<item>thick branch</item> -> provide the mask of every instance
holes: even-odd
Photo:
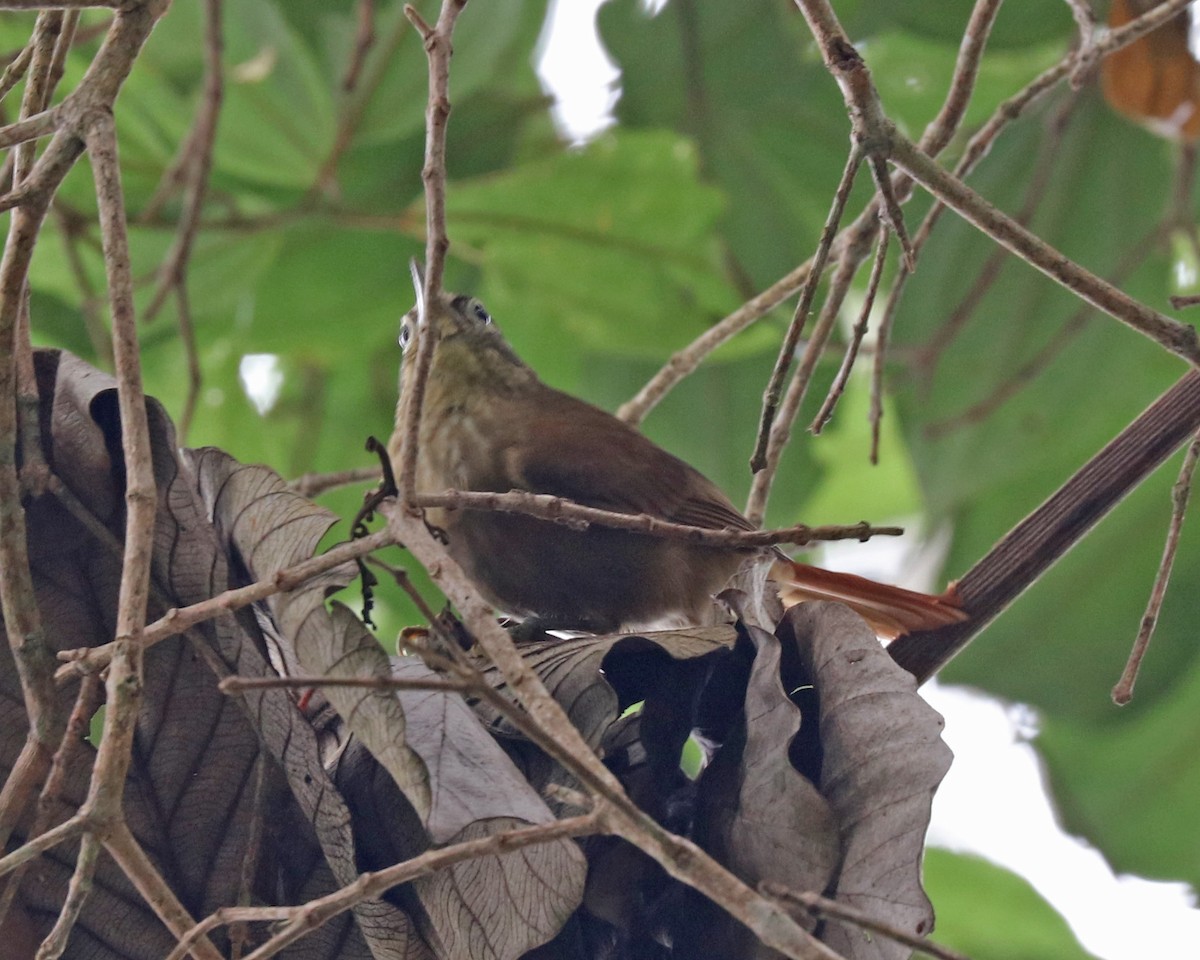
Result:
[[[1162,462],[1200,428],[1200,372],[1192,370],[1069,479],[1058,491],[1010,532],[957,582],[958,596],[970,619],[962,623],[901,636],[887,648],[897,662],[924,683],[948,662]]]

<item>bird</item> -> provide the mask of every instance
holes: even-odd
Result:
[[[555,496],[589,507],[711,529],[750,530],[754,527],[711,480],[616,416],[546,384],[513,350],[482,303],[472,296],[439,292],[431,303],[422,303],[423,273],[415,260],[411,267],[418,302],[401,323],[401,382],[415,370],[418,337],[433,336],[432,356],[417,429],[415,490],[426,494],[451,490],[503,493],[515,490]],[[764,572],[777,582],[787,601],[835,598],[863,615],[882,638],[965,620],[952,588],[936,597],[793,561],[776,548],[714,547],[591,523],[582,529],[521,513],[429,506],[425,522],[443,533],[449,552],[488,604],[521,621],[525,637],[542,636],[546,630],[572,630],[599,634],[713,623],[721,611],[713,598],[744,570]],[[402,389],[388,455],[399,474],[403,427],[412,391]]]

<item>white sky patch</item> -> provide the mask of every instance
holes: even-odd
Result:
[[[581,143],[596,136],[615,122],[612,111],[619,96],[619,71],[602,46],[595,28],[596,12],[604,0],[552,0],[536,53],[536,69],[544,90],[556,98],[551,114],[561,134],[574,143]]]
[[[260,415],[265,415],[273,408],[278,399],[284,379],[278,356],[274,354],[245,354],[239,363],[239,378],[246,395],[251,401]]]
[[[977,854],[1025,877],[1065,918],[1085,948],[1105,960],[1120,960],[1158,956],[1178,956],[1180,945],[1200,943],[1200,915],[1185,884],[1153,882],[1138,877],[1116,876],[1100,853],[1080,839],[1063,832],[1047,797],[1044,777],[1037,754],[1027,741],[1033,712],[1026,707],[1012,707],[972,689],[929,682],[921,691],[946,720],[945,739],[955,753],[955,761],[934,799],[930,844]]]

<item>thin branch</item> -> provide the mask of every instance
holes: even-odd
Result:
[[[942,946],[924,937],[914,935],[899,927],[873,918],[863,911],[849,905],[809,892],[794,891],[779,884],[767,881],[762,884],[763,891],[770,895],[798,905],[815,915],[833,918],[851,924],[869,932],[876,933],[939,960],[970,960],[965,955]]]
[[[60,121],[61,105],[45,110],[31,117],[0,127],[0,149],[6,149],[54,133]]]
[[[174,285],[177,307],[177,319],[188,372],[188,387],[177,427],[178,442],[183,445],[186,441],[202,385],[202,374],[187,288],[186,279],[181,277],[179,282]]]
[[[181,158],[182,168],[185,172],[185,197],[176,237],[159,270],[156,288],[142,317],[147,323],[155,317],[173,288],[182,288],[187,284],[186,271],[200,223],[200,217],[208,189],[218,122],[223,95],[222,62],[223,41],[222,26],[222,0],[205,0],[205,75],[202,96],[192,131],[186,139],[187,155]],[[190,318],[186,321],[189,331],[184,331],[186,343],[190,329]],[[181,329],[184,324],[181,305]],[[186,430],[181,430],[181,436],[186,436]]]
[[[412,6],[405,4],[405,15],[422,36],[428,61],[428,100],[426,112],[425,160],[422,172],[426,211],[426,250],[421,308],[418,312],[418,324],[427,320],[421,311],[436,309],[441,293],[445,256],[450,245],[445,224],[446,155],[445,151],[447,123],[450,110],[449,87],[449,63],[452,52],[451,37],[456,20],[467,0],[444,0],[436,26],[431,28]],[[435,344],[427,326],[424,331],[419,328],[411,382],[404,383],[403,423],[396,426],[401,432],[399,480],[402,503],[414,505],[419,423]]]
[[[951,141],[958,129],[969,105],[990,33],[1003,0],[977,0],[964,31],[946,98],[937,116],[928,124],[919,141],[922,149],[934,156],[938,155]],[[904,193],[904,186],[897,184],[897,193]]]
[[[357,9],[357,26],[354,45],[349,62],[342,81],[342,88],[345,93],[353,92],[358,82],[366,57],[376,40],[374,27],[375,7],[374,0],[358,0]]]
[[[851,149],[815,252],[792,321],[786,334],[765,392],[756,443],[750,462],[751,470],[757,474],[767,466],[767,457],[771,434],[786,378],[814,300],[818,283],[823,272],[856,175],[863,159],[863,152],[855,145]],[[755,519],[753,511],[747,511],[751,519]]]
[[[696,369],[708,354],[775,308],[804,284],[812,265],[806,261],[706,331],[692,343],[675,353],[633,398],[620,408],[617,415],[627,422],[638,424],[674,386]],[[986,40],[999,6],[999,0],[982,0],[975,5],[963,42],[950,92],[940,114],[924,132],[919,145],[934,157],[951,141],[965,111]],[[1070,73],[1077,60],[1070,54],[1001,104],[968,144],[957,170],[961,178],[985,155],[998,134]],[[1092,46],[1087,58],[1101,58],[1144,35],[1185,7],[1192,0],[1169,0],[1163,5],[1116,30],[1110,31]],[[879,207],[874,201],[836,238],[831,255],[836,257],[844,243],[859,242],[864,231],[874,233]],[[895,172],[892,177],[898,200],[908,196],[912,181],[902,172]],[[884,357],[877,352],[877,363],[881,365]]]
[[[1064,61],[1071,69],[1072,83],[1077,84],[1076,78],[1084,78],[1090,75],[1100,60],[1154,30],[1180,13],[1191,4],[1192,0],[1166,0],[1136,18],[1085,45],[1078,55]]]
[[[869,461],[871,465],[878,465],[883,413],[883,381],[892,329],[900,300],[909,272],[901,265],[882,312],[876,337],[871,376],[869,419],[871,438]],[[921,231],[914,242],[919,255],[922,243]]]
[[[1069,259],[1012,218],[998,210],[897,132],[893,138],[892,160],[940,200],[997,242],[1082,299],[1158,343],[1165,349],[1194,365],[1200,362],[1200,342],[1195,329],[1158,313]]]
[[[449,245],[445,222],[446,157],[446,132],[451,105],[449,95],[449,66],[453,50],[451,40],[456,21],[468,0],[443,0],[438,20],[433,28],[429,27],[411,5],[405,5],[404,13],[423,38],[428,64],[428,99],[426,115],[425,161],[422,171],[426,210],[426,246],[424,295],[428,304],[441,292],[445,258]]]
[[[380,467],[373,466],[328,473],[306,473],[290,481],[288,485],[289,489],[307,498],[313,498],[327,491],[341,487],[376,481],[380,480]]]
[[[961,412],[929,423],[924,428],[925,435],[931,439],[939,438],[970,424],[981,422],[1041,375],[1065,349],[1087,326],[1094,315],[1093,309],[1084,303],[1054,334],[1041,349],[1014,371],[1004,376],[990,393]],[[1162,238],[1169,233],[1169,225],[1161,224],[1152,230],[1148,236],[1132,244],[1110,279],[1112,283],[1119,284],[1143,263]]]
[[[1200,455],[1200,433],[1189,446],[1172,492],[1172,512],[1163,554],[1137,636],[1122,675],[1112,691],[1112,700],[1118,705],[1125,705],[1131,700],[1140,666],[1155,630],[1170,578],[1188,504],[1194,474]]]
[[[249,677],[231,676],[222,680],[218,686],[223,693],[230,694],[259,689],[337,687],[377,690],[418,690],[444,692],[468,692],[476,689],[477,685],[468,682],[435,678],[411,678],[407,679],[381,676],[358,677],[302,676],[274,677]]]
[[[420,507],[437,507],[525,513],[581,530],[593,524],[640,533],[650,536],[714,547],[758,547],[784,543],[799,545],[820,541],[853,539],[863,541],[877,535],[900,536],[904,531],[897,527],[874,527],[864,522],[848,526],[813,527],[802,525],[776,530],[711,529],[661,520],[647,514],[627,514],[589,507],[555,496],[515,490],[503,493],[448,490],[440,494],[418,495],[416,505]]]
[[[811,260],[800,265],[706,331],[688,346],[676,352],[636,395],[620,407],[616,416],[632,424],[640,423],[667,393],[694,370],[712,351],[773,310],[806,283],[814,264]],[[949,143],[963,118],[978,71],[987,37],[999,8],[1000,0],[978,0],[966,29],[947,98],[937,117],[926,129],[920,143],[935,156]],[[830,256],[839,259],[843,245],[859,245],[864,234],[875,233],[878,215],[877,203],[872,201],[853,223],[840,233],[834,241]],[[902,174],[895,174],[895,188],[898,199],[908,195],[912,182]]]
[[[1087,44],[1095,30],[1097,21],[1089,3],[1085,0],[1065,0],[1079,29],[1082,44]]]
[[[606,831],[602,813],[595,812],[532,827],[508,831],[426,852],[409,860],[379,871],[362,873],[354,882],[332,893],[292,909],[289,920],[278,933],[248,956],[244,960],[266,960],[334,917],[369,899],[377,898],[391,888],[460,862],[485,856],[503,855],[528,846]]]
[[[0,77],[0,99],[7,95],[25,75],[31,61],[33,50],[32,44],[27,44],[12,61],[8,63]]]
[[[186,933],[167,956],[165,960],[185,960],[196,941],[222,926],[244,925],[255,922],[269,922],[286,921],[293,918],[298,908],[293,906],[257,907],[220,907]]]
[[[63,953],[85,902],[92,889],[94,873],[101,846],[95,834],[86,831],[82,837],[75,868],[69,881],[67,894],[54,925],[39,947],[35,960],[57,960]]]
[[[29,804],[51,769],[52,761],[52,747],[42,742],[30,731],[26,735],[22,748],[13,763],[0,794],[0,850],[5,847],[12,832],[25,814]]]
[[[38,14],[31,43],[32,55],[21,105],[21,117],[27,118],[44,112],[49,104],[52,91],[51,84],[52,62],[63,27],[64,13],[59,10],[44,10]],[[18,145],[13,175],[13,187],[18,186],[27,176],[32,167],[35,154],[35,141],[29,140]]]
[[[196,926],[196,922],[157,870],[123,820],[112,825],[105,835],[105,848],[156,915],[177,939],[185,936]],[[206,936],[199,936],[193,940],[190,949],[196,960],[222,960],[220,953]]]
[[[832,416],[835,407],[844,390],[866,332],[885,264],[890,233],[885,229],[880,229],[877,249],[864,300],[858,319],[853,328],[842,363],[827,396],[810,427],[812,433],[819,434]]]
[[[313,577],[373,551],[393,544],[392,534],[386,530],[336,546],[324,553],[278,572],[268,579],[227,591],[193,605],[172,609],[141,631],[141,647],[147,648],[167,638],[183,632],[194,625],[224,613],[233,611],[273,595],[295,589]],[[115,643],[59,652],[58,659],[69,661],[58,669],[57,679],[61,684],[75,675],[95,672],[108,667],[116,651]]]
[[[28,771],[38,771],[39,781],[47,772],[65,721],[57,705],[52,682],[48,684],[47,662],[55,656],[45,636],[36,598],[29,561],[26,523],[17,468],[17,410],[18,374],[15,350],[0,351],[0,607],[21,688],[29,726],[27,750]],[[46,207],[17,210],[12,219],[0,268],[0,343],[14,345],[26,287],[27,272]],[[9,806],[19,799],[6,789],[0,816],[10,830],[23,811]],[[33,795],[32,782],[22,792],[21,806]]]
[[[77,814],[70,819],[30,840],[6,855],[0,858],[0,878],[11,872],[59,844],[72,840],[86,829],[88,825],[86,818],[81,814]]]
[[[787,391],[778,416],[768,435],[766,463],[753,479],[745,513],[752,523],[762,523],[771,487],[813,375],[835,326],[842,304],[865,253],[855,245],[848,244],[843,248],[820,315]],[[869,250],[870,235],[864,235],[863,239]]]
[[[44,783],[33,823],[26,835],[34,837],[42,835],[52,824],[61,805],[66,805],[63,795],[66,777],[82,747],[92,716],[102,701],[102,689],[98,676],[85,677],[76,698],[76,702]],[[4,927],[4,921],[30,863],[26,863],[18,867],[0,892],[0,928]],[[9,783],[20,778],[21,759],[19,757],[5,786],[6,793]],[[3,847],[8,842],[5,830]],[[0,804],[0,810],[6,809],[6,804]]]

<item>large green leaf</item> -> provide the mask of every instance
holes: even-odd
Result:
[[[584,149],[520,165],[508,173],[456,184],[448,199],[450,226],[460,241],[482,249],[485,260],[483,295],[497,321],[534,365],[548,372],[569,345],[623,355],[658,356],[671,344],[702,332],[707,322],[736,305],[736,295],[721,278],[717,265],[714,226],[721,207],[721,194],[697,181],[697,156],[690,141],[672,134],[640,133],[605,137]]]
[[[1006,870],[979,858],[930,848],[925,857],[924,881],[927,891],[935,903],[937,912],[934,941],[981,960],[1087,960],[1093,956],[1083,950],[1063,919],[1025,880]]]

